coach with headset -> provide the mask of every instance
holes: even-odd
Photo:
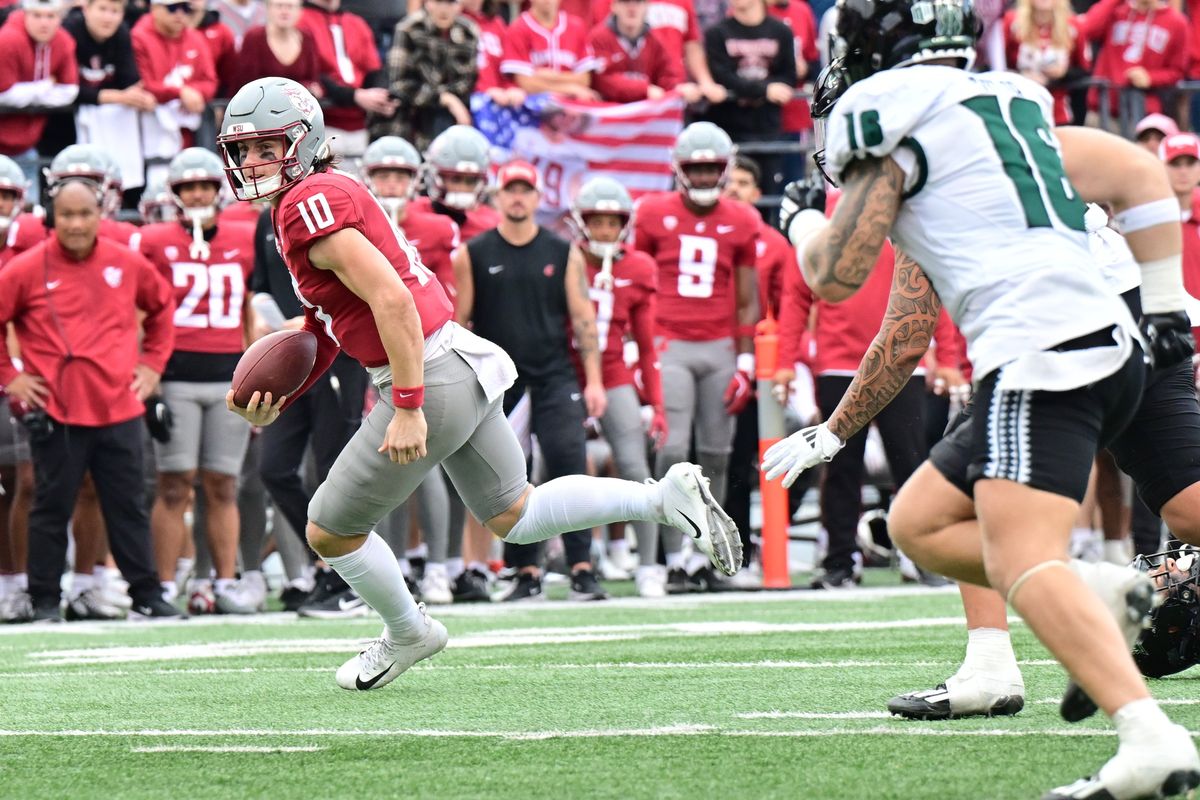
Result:
[[[103,196],[101,188],[91,181],[70,178],[53,189],[54,235],[10,261],[0,273],[0,328],[12,321],[21,348],[23,372],[7,358],[0,358],[0,383],[11,398],[33,410],[24,418],[30,430],[36,492],[29,524],[28,585],[37,621],[59,621],[60,585],[67,545],[67,527],[85,471],[90,471],[99,496],[114,558],[130,588],[132,615],[148,617],[178,616],[179,612],[164,601],[153,564],[143,482],[142,419],[145,399],[153,392],[173,346],[173,289],[142,255],[98,236]],[[144,337],[139,346],[138,310],[144,312]]]

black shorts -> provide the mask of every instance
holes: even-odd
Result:
[[[1163,505],[1184,489],[1200,480],[1200,404],[1197,399],[1191,362],[1184,362],[1174,367],[1150,372],[1140,407],[1127,428],[1113,441],[1109,447],[1120,469],[1132,478],[1143,501],[1158,516]]]
[[[1114,374],[1094,384],[1063,392],[1033,390],[996,392],[1000,370],[991,373],[980,382],[971,411],[966,411],[956,419],[946,437],[931,450],[930,461],[941,474],[968,496],[973,496],[973,483],[982,478],[1004,478],[1082,502],[1097,449],[1106,446],[1128,424],[1140,400],[1145,371],[1140,350],[1136,350],[1124,366]],[[1095,346],[1090,337],[1083,337],[1077,344],[1081,347]],[[1107,331],[1093,336],[1111,338]]]

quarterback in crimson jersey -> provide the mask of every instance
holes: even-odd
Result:
[[[451,306],[445,292],[365,185],[349,175],[332,171],[322,109],[311,93],[295,81],[266,77],[243,86],[228,103],[219,140],[228,179],[240,201],[270,198],[277,241],[305,311],[305,329],[318,338],[318,358],[308,382],[325,370],[339,347],[365,364],[381,396],[309,503],[308,543],[385,622],[383,634],[338,669],[335,680],[343,689],[364,691],[380,687],[447,645],[447,630],[414,602],[392,550],[373,530],[379,520],[405,500],[440,462],[474,515],[511,544],[533,544],[563,533],[629,519],[688,526],[696,532],[696,545],[732,574],[741,563],[739,534],[711,496],[699,467],[682,464],[653,486],[572,474],[532,488],[527,479],[525,456],[502,411],[503,396],[516,379],[516,369],[503,350],[450,321]],[[271,425],[287,401],[255,390],[245,409],[234,405],[230,389],[226,405],[255,425]],[[596,348],[594,317],[579,329],[583,347]]]

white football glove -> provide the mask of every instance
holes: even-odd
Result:
[[[770,481],[784,475],[782,485],[787,488],[793,484],[800,473],[821,463],[830,461],[846,444],[830,431],[825,423],[815,426],[805,428],[771,446],[764,455],[761,466],[766,478]]]

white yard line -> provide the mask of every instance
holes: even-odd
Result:
[[[729,737],[796,738],[839,736],[902,736],[985,737],[1115,737],[1115,730],[1077,727],[1039,730],[1026,730],[1007,728],[973,729],[938,726],[920,726],[899,722],[893,726],[879,726],[864,728],[827,727],[792,730],[754,730],[726,729],[706,724],[681,724],[643,728],[608,728],[572,730],[509,731],[410,729],[339,730],[335,729],[241,729],[219,730],[177,729],[104,730],[0,730],[0,738],[214,738],[306,737],[311,738],[452,738],[497,739],[524,741],[559,739],[678,736],[708,735]],[[1200,736],[1200,731],[1190,731],[1191,736]]]
[[[874,631],[958,626],[964,624],[960,617],[936,617],[899,620],[828,623],[765,623],[752,620],[505,629],[464,634],[452,638],[448,647],[456,649],[587,643],[663,638],[710,636],[733,636],[827,632]],[[218,642],[46,650],[29,654],[29,658],[45,666],[60,665],[162,661],[180,661],[287,653],[341,653],[354,650],[363,644],[363,639],[264,639]]]
[[[323,746],[206,746],[174,745],[162,745],[158,746],[138,747],[131,748],[132,753],[193,753],[197,752],[212,753],[249,753],[256,754],[279,753],[308,753],[321,751],[328,748]]]
[[[1200,705],[1200,699],[1168,698],[1155,698],[1158,705],[1179,706],[1187,706]],[[1062,698],[1047,698],[1032,702],[1037,705],[1059,705]]]
[[[735,714],[736,718],[745,719],[827,719],[831,720],[860,719],[888,719],[892,717],[889,713],[878,711],[830,712],[770,711],[768,712],[752,712]]]

